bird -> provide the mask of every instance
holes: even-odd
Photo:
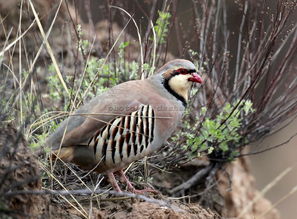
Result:
[[[152,75],[145,79],[141,80],[133,80],[118,84],[101,94],[95,97],[85,104],[80,107],[60,124],[60,126],[50,135],[46,141],[48,146],[52,147],[52,157],[58,158],[66,162],[70,162],[85,170],[91,170],[100,173],[106,174],[108,180],[115,191],[122,192],[122,191],[115,177],[115,173],[119,175],[122,182],[126,184],[128,190],[135,193],[153,192],[153,189],[148,189],[139,190],[135,188],[124,173],[124,169],[128,167],[131,163],[151,154],[159,150],[167,141],[181,121],[188,99],[189,91],[194,83],[201,84],[203,81],[192,62],[184,59],[175,59],[168,62],[160,68]]]

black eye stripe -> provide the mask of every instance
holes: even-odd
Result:
[[[192,70],[188,70],[188,73],[191,73],[198,72],[194,69],[190,69]]]
[[[180,69],[174,70],[172,74],[172,76],[175,76],[181,74],[185,74],[183,75],[187,74],[190,74],[198,71],[194,70],[196,69],[191,69],[189,70],[181,68]]]

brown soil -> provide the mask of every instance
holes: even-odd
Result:
[[[22,135],[10,124],[1,126],[0,131],[0,182],[1,180],[0,189],[0,194],[3,194],[8,191],[21,190],[37,190],[41,189],[40,171],[38,165],[38,163],[31,152],[27,147],[27,144]],[[0,214],[5,212],[9,215],[20,218],[31,215],[40,215],[47,199],[42,198],[44,197],[27,195],[17,195],[6,198],[2,196],[0,199],[1,208],[0,210]]]

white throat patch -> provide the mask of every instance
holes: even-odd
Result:
[[[173,76],[169,81],[168,83],[171,89],[179,95],[183,97],[187,102],[188,99],[188,93],[192,83],[189,81],[187,80],[192,76],[189,74],[184,75],[180,74],[180,75]]]

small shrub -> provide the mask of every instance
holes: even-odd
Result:
[[[171,14],[168,12],[158,11],[158,15],[159,15],[155,25],[154,28],[156,34],[157,42],[160,44],[162,44],[166,42],[168,32],[169,28],[168,29],[169,23],[169,19],[171,18]]]
[[[238,105],[238,101],[232,103],[226,103],[221,112],[213,118],[207,117],[207,108],[202,106],[200,113],[200,118],[204,118],[201,124],[197,121],[195,129],[199,129],[198,133],[191,133],[185,134],[187,139],[185,149],[191,149],[191,156],[201,156],[202,153],[206,153],[209,157],[218,157],[223,158],[228,160],[232,160],[238,153],[239,147],[244,140],[244,137],[240,134],[240,130],[244,124],[244,120],[250,113],[254,112],[253,105],[250,100],[242,100],[239,104],[237,108],[233,111],[234,107]],[[190,127],[189,124],[186,126]]]

